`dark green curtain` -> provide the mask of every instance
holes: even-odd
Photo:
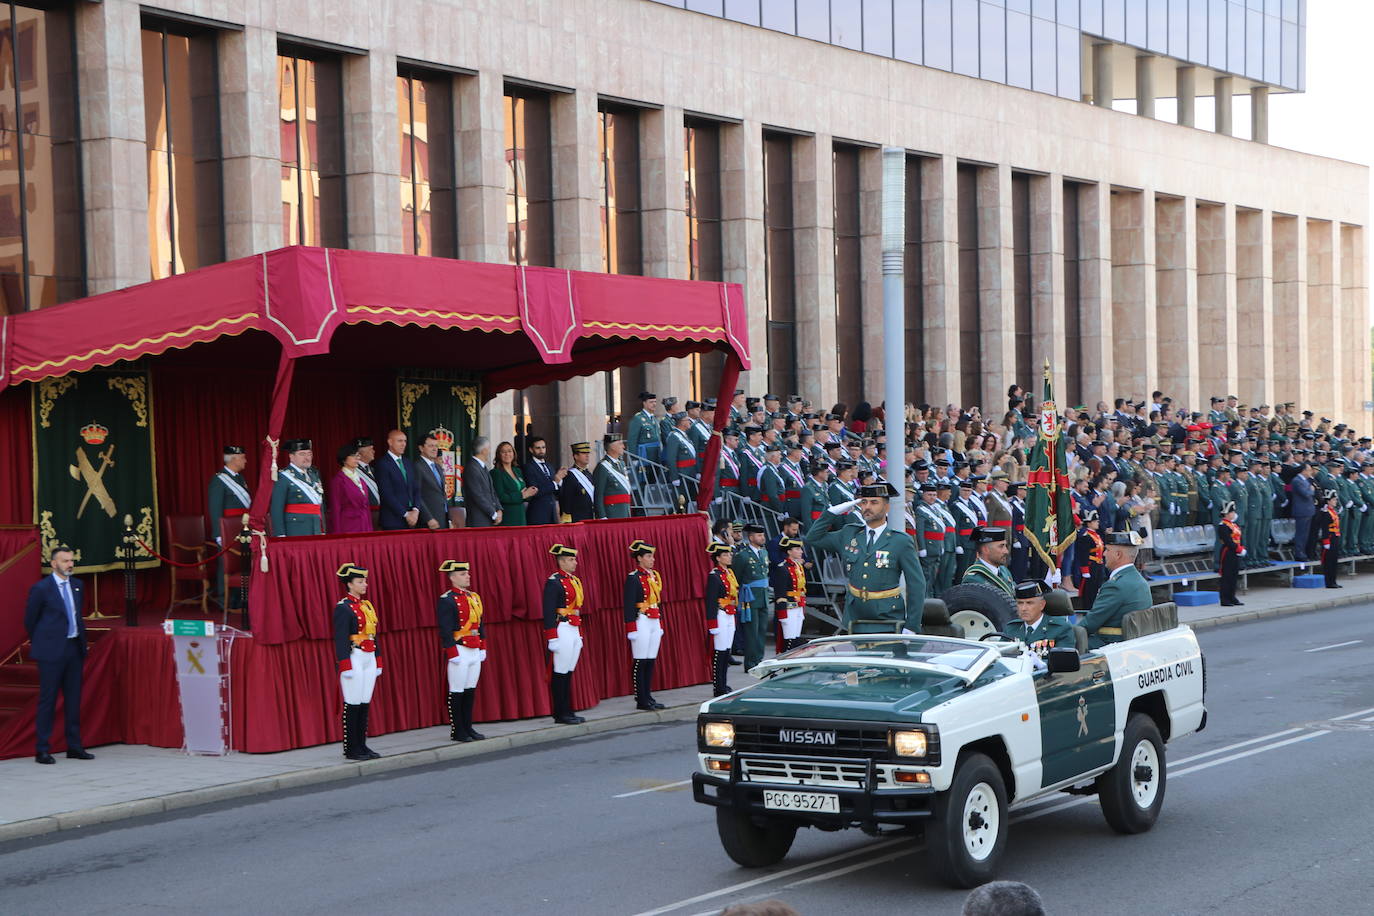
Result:
[[[398,428],[407,434],[411,456],[418,456],[420,446],[429,432],[435,431],[440,440],[440,459],[445,468],[450,500],[455,504],[461,504],[460,475],[463,462],[469,457],[472,441],[478,434],[481,399],[480,384],[475,380],[462,374],[417,370],[401,370],[396,377]]]

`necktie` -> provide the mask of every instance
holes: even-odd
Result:
[[[868,544],[867,544],[869,551],[872,551],[876,538],[876,533],[871,527],[868,531]]]
[[[434,463],[430,463],[439,485],[442,489],[444,482],[443,475],[438,465]]]
[[[408,480],[408,472],[406,468],[404,460],[398,456],[394,459],[402,474],[403,480]]]
[[[59,583],[59,588],[67,614],[69,623],[67,636],[70,638],[77,636],[77,626],[74,607],[74,602],[70,590],[70,580],[64,580]]]

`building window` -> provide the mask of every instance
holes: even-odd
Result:
[[[1081,213],[1082,185],[1066,180],[1063,185],[1063,246],[1065,335],[1066,343],[1066,364],[1063,371],[1068,389],[1063,396],[1069,404],[1083,403],[1084,393],[1082,388],[1081,293],[1081,280],[1083,265],[1081,236],[1082,228]]]
[[[1032,297],[1031,214],[1031,175],[1014,171],[1011,186],[1012,208],[1013,275],[1014,349],[1014,382],[1031,387],[1036,376],[1033,363],[1034,325],[1034,305]]]
[[[508,88],[504,99],[507,207],[509,262],[516,265],[553,266],[554,254],[551,123],[548,94],[522,89]]]
[[[694,280],[723,281],[723,238],[720,155],[721,143],[721,124],[706,119],[686,118],[684,128],[685,150],[685,209],[687,234],[689,278]],[[715,395],[724,360],[720,350],[688,357],[692,399],[700,401]]]
[[[599,110],[599,127],[601,178],[601,233],[603,270],[610,273],[639,275],[642,271],[642,257],[640,213],[639,118],[636,110],[603,103]]]
[[[74,25],[69,9],[39,10],[13,3],[0,3],[0,176],[0,314],[16,313],[79,298],[85,294],[85,261]]]
[[[763,143],[764,169],[765,276],[767,307],[768,388],[775,393],[798,391],[796,365],[795,267],[792,144],[791,135],[765,131]]]
[[[923,224],[921,171],[922,161],[919,156],[907,155],[905,169],[905,220],[904,253],[905,363],[906,368],[905,389],[909,398],[919,403],[925,388],[924,377],[924,268],[922,252]]]
[[[222,161],[220,133],[217,40],[215,32],[145,19],[142,35],[142,52],[148,180],[148,229],[151,277],[156,280],[224,260]]]
[[[835,144],[832,153],[834,192],[834,235],[835,317],[838,358],[837,392],[840,401],[853,405],[866,400],[863,383],[862,257],[861,253],[860,192],[860,150],[854,146]]]
[[[281,141],[283,237],[286,244],[347,247],[342,78],[342,66],[338,57],[303,49],[283,48],[278,55],[278,76]]]
[[[397,77],[398,123],[401,160],[400,193],[404,253],[454,258],[458,256],[453,78],[447,75],[402,68]]]

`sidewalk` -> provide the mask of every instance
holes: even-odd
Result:
[[[449,742],[447,725],[369,738],[369,746],[385,756],[379,760],[359,763],[342,760],[338,743],[272,754],[231,754],[224,757],[193,757],[176,750],[130,745],[94,747],[95,762],[73,761],[59,754],[56,766],[36,766],[30,757],[0,761],[0,842],[232,799],[441,762],[632,727],[693,719],[700,704],[711,696],[709,684],[656,693],[667,708],[658,712],[635,711],[631,697],[612,698],[583,713],[588,722],[574,726],[554,725],[546,718],[478,725],[488,739],[463,745]],[[1343,579],[1343,591],[1296,589],[1263,584],[1240,596],[1245,606],[1180,608],[1180,620],[1198,629],[1374,601],[1374,575]],[[738,667],[731,669],[730,680],[736,688],[754,680]]]

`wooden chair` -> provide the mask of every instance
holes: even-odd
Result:
[[[220,546],[229,546],[222,558],[222,576],[219,583],[222,608],[227,615],[232,606],[239,587],[243,561],[242,548],[237,540],[243,527],[240,519],[223,518],[219,523]]]
[[[164,515],[165,542],[168,546],[168,558],[182,563],[201,562],[207,557],[205,518],[199,515]],[[207,613],[210,588],[210,573],[206,566],[181,567],[168,565],[170,597],[168,613],[181,604],[199,604],[202,614]],[[177,589],[179,583],[199,583],[200,594],[178,600]]]

